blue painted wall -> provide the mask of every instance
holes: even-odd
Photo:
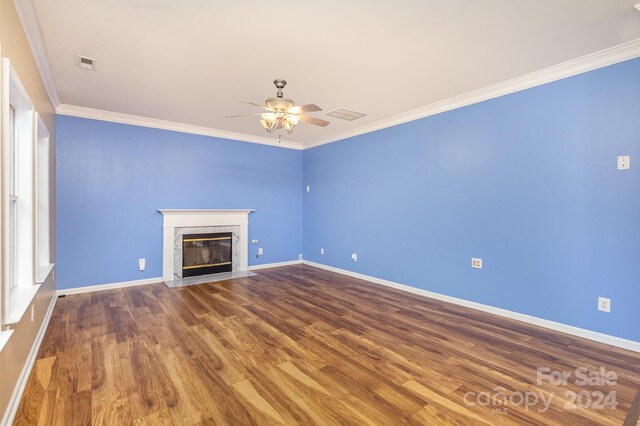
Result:
[[[302,155],[300,151],[174,132],[63,116],[57,116],[57,255],[58,289],[142,279],[162,276],[162,217],[157,208],[253,208],[257,211],[249,215],[249,239],[258,238],[265,254],[256,260],[257,246],[249,245],[249,265],[298,259],[302,249]],[[138,258],[146,258],[146,271],[138,271]]]
[[[639,314],[640,294],[640,60],[636,59],[464,108],[304,151],[304,185],[311,185],[311,192],[304,194],[304,251],[305,259],[445,294],[640,342]],[[608,314],[597,311],[597,296],[612,298],[612,312]],[[617,155],[631,154],[631,170],[616,171]],[[471,256],[484,258],[484,270],[471,269]],[[358,252],[358,262],[350,261],[351,252]]]
[[[637,164],[640,152],[640,58],[464,108],[304,151],[299,151],[132,126],[61,116],[57,120],[57,264],[59,289],[161,276],[162,217],[157,208],[257,208],[250,218],[250,238],[259,238],[266,254],[256,260],[257,246],[250,246],[250,265],[296,259],[304,244],[305,259],[457,297],[637,341],[640,292],[640,176]],[[632,170],[616,171],[616,157],[625,154],[632,156]],[[612,312],[608,314],[596,310],[597,296],[612,298]],[[470,257],[484,258],[484,270],[471,269]],[[147,258],[147,271],[137,271],[137,258]],[[351,252],[358,252],[358,263],[350,261]],[[311,185],[311,193],[302,192],[303,185]]]

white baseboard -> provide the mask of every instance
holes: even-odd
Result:
[[[271,263],[267,264],[253,265],[248,267],[248,270],[256,270],[270,268],[285,266],[294,265],[303,263],[303,260],[290,260],[292,261],[287,261]]]
[[[156,278],[152,278],[137,280],[113,283],[95,285],[78,287],[58,290],[58,295],[68,295],[99,291],[121,288],[135,286],[145,285],[163,282],[163,277],[158,277]],[[291,260],[293,261],[288,261],[265,264],[249,266],[247,270],[254,270],[299,264],[303,262],[302,260]]]
[[[137,280],[113,283],[78,287],[58,290],[58,295],[68,295],[113,289],[135,286],[145,285],[163,282],[162,277],[155,277],[157,278],[152,278]]]
[[[306,260],[302,262],[307,265],[364,280],[377,284],[386,286],[427,297],[486,312],[507,318],[516,320],[583,338],[637,352],[640,352],[640,342],[625,339],[576,327],[540,318],[507,310],[466,300],[429,291],[390,281],[342,269]]]
[[[1,425],[9,425],[13,423],[21,399],[41,344],[45,335],[51,316],[57,300],[57,295],[54,291],[54,293],[35,340],[32,346],[17,382],[2,420]]]

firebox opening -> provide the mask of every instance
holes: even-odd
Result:
[[[183,235],[183,254],[182,277],[190,277],[232,271],[232,233],[226,233],[188,234]]]

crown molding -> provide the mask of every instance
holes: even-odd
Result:
[[[286,141],[279,143],[274,139],[175,122],[70,105],[61,104],[56,90],[44,43],[31,0],[13,0],[47,92],[57,114],[66,115],[181,132],[294,149],[307,149],[387,128],[502,96],[628,60],[640,57],[640,38],[537,71],[418,108],[373,121],[343,132],[308,143]]]
[[[317,140],[309,144],[304,144],[304,150],[333,142],[394,126],[473,104],[548,83],[635,58],[640,57],[640,38],[631,41],[568,61],[534,72],[457,96],[402,113],[379,119],[335,135]]]
[[[170,121],[163,120],[140,116],[120,113],[84,107],[65,104],[60,104],[56,109],[56,114],[112,122],[179,132],[213,137],[245,142],[268,145],[280,148],[285,148],[298,150],[302,150],[302,145],[296,142],[286,141],[279,142],[275,139],[228,131]]]
[[[394,126],[470,105],[531,88],[621,62],[640,57],[640,38],[521,76],[405,112],[380,119],[311,143],[286,142],[278,143],[268,138],[161,120],[62,104],[55,110],[59,114],[163,129],[263,144],[294,149],[308,149]]]
[[[14,0],[13,2],[20,20],[33,56],[40,74],[47,93],[54,110],[61,104],[55,86],[50,65],[47,56],[46,48],[34,9],[31,0]]]

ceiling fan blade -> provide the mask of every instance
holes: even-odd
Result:
[[[314,104],[306,104],[308,105],[295,106],[286,111],[292,114],[298,114],[306,112],[311,112],[322,111],[322,108]]]
[[[242,117],[257,116],[261,114],[262,113],[258,113],[254,114],[247,114],[239,115],[227,116],[224,118],[237,118]]]
[[[301,120],[310,124],[316,125],[318,126],[325,127],[331,123],[328,121],[309,116],[304,115],[300,115]]]
[[[239,101],[242,103],[248,104],[254,106],[256,106],[265,110],[272,112],[273,110],[264,105],[265,104],[261,105],[256,103],[244,101]]]
[[[264,104],[259,104],[252,102],[245,101],[241,101],[239,102],[255,106],[262,108],[266,108]]]

